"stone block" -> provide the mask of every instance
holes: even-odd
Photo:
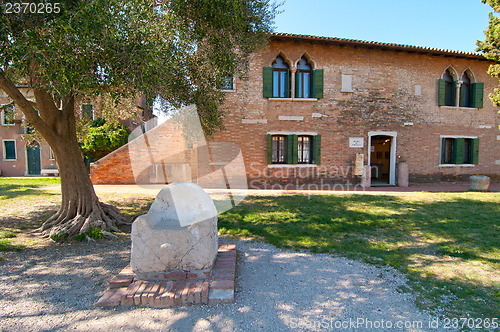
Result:
[[[408,187],[409,185],[409,171],[408,164],[405,162],[401,162],[397,164],[397,178],[398,186],[401,187]]]
[[[490,182],[490,178],[487,176],[475,175],[470,177],[470,180],[471,190],[483,191],[487,191],[489,187]]]
[[[202,188],[193,183],[173,183],[165,187],[157,196],[148,213],[137,218],[132,225],[132,232],[131,267],[138,279],[149,280],[159,273],[182,271],[205,271],[211,268],[215,260],[218,248],[217,227],[217,211],[211,198]]]

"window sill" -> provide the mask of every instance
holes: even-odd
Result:
[[[1,161],[11,161],[14,162],[19,160],[16,159],[4,159]]]
[[[312,167],[316,167],[319,165],[315,164],[268,164],[267,167],[270,168],[284,168],[301,167],[305,167],[307,168]]]
[[[229,92],[233,93],[236,92],[236,89],[221,89],[222,92]]]
[[[463,110],[470,111],[479,110],[479,108],[469,107],[452,106],[448,106],[442,105],[444,106],[439,106],[440,108],[454,110]]]
[[[271,101],[284,101],[301,102],[315,102],[319,100],[316,98],[276,98],[272,97],[274,98],[267,98]]]
[[[344,93],[354,93],[354,90],[342,90],[339,92]]]
[[[8,124],[2,123],[2,126],[11,127],[15,126],[16,124],[15,123],[11,124]]]
[[[472,164],[440,164],[439,167],[475,167],[478,165]]]

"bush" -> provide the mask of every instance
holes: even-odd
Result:
[[[109,124],[99,119],[94,122],[94,125],[88,129],[88,133],[81,143],[82,154],[87,158],[93,160],[97,160],[101,158],[120,147],[128,142],[129,130],[124,126],[120,124]]]

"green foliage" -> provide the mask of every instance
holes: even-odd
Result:
[[[17,252],[21,251],[24,247],[23,245],[17,245],[13,244],[11,239],[9,238],[3,238],[5,239],[0,239],[0,252],[13,251]]]
[[[94,227],[96,228],[92,228],[90,232],[82,233],[78,234],[77,236],[73,237],[73,239],[80,242],[84,242],[87,238],[88,237],[92,239],[97,240],[102,239],[103,236],[102,231],[100,228]]]
[[[54,233],[50,235],[50,239],[55,242],[61,242],[65,241],[68,237],[68,234],[62,232],[60,233]]]
[[[97,119],[92,126],[88,129],[86,137],[81,142],[81,149],[84,156],[93,160],[97,160],[127,143],[129,132],[127,128],[120,124],[107,123],[101,119]]]
[[[14,232],[10,231],[4,231],[0,233],[0,239],[15,238],[17,236]]]
[[[271,30],[277,7],[268,0],[182,0],[162,1],[140,0],[74,0],[70,1],[57,1],[62,6],[59,14],[6,14],[3,7],[0,11],[0,69],[12,80],[37,77],[29,80],[34,87],[39,87],[62,100],[70,96],[96,96],[106,92],[115,100],[135,96],[139,93],[149,96],[159,96],[174,106],[197,103],[203,126],[209,131],[221,124],[223,93],[217,88],[225,77],[242,72],[245,68],[249,54],[266,41],[267,35]]]
[[[485,32],[485,41],[477,41],[478,51],[482,51],[487,59],[494,61],[496,63],[489,66],[488,73],[493,77],[500,79],[500,18],[498,15],[500,12],[500,0],[482,0],[480,1],[491,6],[494,12],[489,14],[489,21],[488,28]],[[493,93],[488,96],[495,106],[500,106],[500,89],[496,88]]]

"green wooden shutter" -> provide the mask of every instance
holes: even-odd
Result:
[[[482,108],[483,106],[484,85],[484,83],[473,83],[471,86],[472,91],[471,96],[471,106],[477,108]]]
[[[268,134],[267,137],[267,162],[268,164],[272,164],[272,135]]]
[[[317,135],[313,137],[313,163],[316,164],[321,164],[321,135]]]
[[[438,79],[438,106],[444,106],[446,103],[446,97],[445,93],[446,89],[446,83],[444,79]]]
[[[323,92],[324,88],[324,82],[323,84],[324,77],[324,73],[323,69],[312,70],[312,94],[311,94],[313,98],[319,98],[317,99],[323,98],[324,94]]]
[[[454,164],[463,164],[464,156],[464,138],[456,138],[454,141],[453,147],[452,162]]]
[[[478,164],[479,146],[479,139],[477,138],[475,139],[473,139],[473,143],[472,151],[473,155],[472,156],[472,164]]]
[[[293,142],[292,143],[292,159],[291,163],[294,164],[298,164],[298,135],[292,135]]]
[[[263,97],[265,98],[269,98],[273,97],[273,68],[271,67],[264,67],[263,70]]]
[[[297,164],[298,162],[298,136],[296,135],[288,135],[286,139],[287,152],[286,159],[286,163],[289,164]]]

